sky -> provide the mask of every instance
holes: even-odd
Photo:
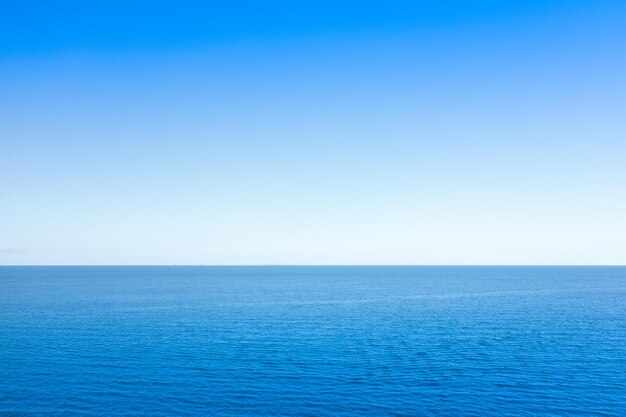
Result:
[[[626,2],[559,0],[272,1],[135,1],[9,1],[0,4],[0,265],[250,264],[626,264]]]

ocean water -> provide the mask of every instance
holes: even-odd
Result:
[[[0,267],[0,416],[523,416],[626,416],[626,268],[620,267]]]

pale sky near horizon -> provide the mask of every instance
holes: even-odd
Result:
[[[626,1],[533,1],[455,0],[399,2],[321,2],[136,2],[131,9],[123,2],[32,2],[0,5],[0,264],[626,264]]]

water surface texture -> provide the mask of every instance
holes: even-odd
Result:
[[[626,416],[626,268],[620,267],[0,267],[0,416],[252,416],[262,415],[332,416]]]

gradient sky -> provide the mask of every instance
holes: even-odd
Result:
[[[238,2],[80,1],[4,1],[0,7],[0,264],[626,264],[626,2],[622,1],[331,1]]]

